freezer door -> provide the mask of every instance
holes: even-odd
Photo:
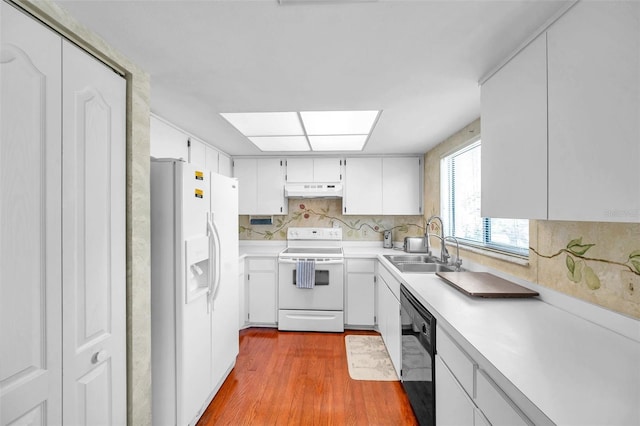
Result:
[[[182,312],[178,317],[180,335],[177,342],[180,349],[179,372],[180,400],[178,418],[178,424],[182,425],[191,424],[203,409],[213,389],[211,342],[211,317],[208,302],[208,290],[210,286],[208,275],[210,253],[208,248],[207,221],[210,205],[210,180],[209,173],[190,164],[180,163],[182,182],[177,187],[181,188],[178,204],[181,208],[177,225],[182,227],[183,260],[181,272],[185,280],[185,295],[178,298],[177,309]]]
[[[182,171],[181,193],[180,198],[182,199],[181,206],[180,224],[182,228],[184,249],[185,299],[185,303],[189,303],[198,298],[206,296],[210,289],[211,285],[209,278],[209,248],[207,230],[207,218],[210,207],[210,174],[203,169],[199,169],[190,164],[180,163]]]

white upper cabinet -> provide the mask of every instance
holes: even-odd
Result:
[[[382,215],[418,215],[422,214],[422,178],[423,174],[422,167],[422,159],[419,157],[386,157],[382,159],[382,200],[383,198],[382,211]]]
[[[345,172],[345,187],[343,203],[343,214],[352,215],[419,215],[422,211],[422,178],[423,174],[421,157],[411,157],[359,158],[355,157],[346,159]]]
[[[640,2],[584,2],[576,4],[541,35],[482,85],[482,216],[609,222],[640,222],[640,77]]]
[[[151,156],[157,158],[172,158],[181,159],[204,169],[227,176],[232,177],[233,173],[232,161],[230,157],[214,148],[208,144],[194,137],[159,118],[152,115],[150,118],[150,131],[151,135],[150,152]]]
[[[382,214],[382,158],[359,158],[355,157],[346,159],[345,172],[345,185],[343,203],[343,214],[354,215]]]
[[[342,162],[340,158],[288,158],[286,162],[287,168],[287,182],[294,183],[309,183],[314,182],[318,183],[339,182],[342,180]]]
[[[212,172],[219,173],[219,152],[216,150],[206,145],[205,150],[205,168]]]
[[[222,153],[219,153],[218,158],[218,173],[225,176],[233,177],[233,163],[232,158]]]
[[[189,138],[189,163],[201,168],[205,169],[207,168],[206,155],[207,145],[203,142],[194,138]]]
[[[235,159],[233,169],[234,175],[239,181],[239,214],[252,215],[279,215],[288,213],[288,205],[287,200],[284,196],[284,180],[283,161],[279,159],[268,158],[260,159]]]
[[[150,118],[150,156],[157,158],[169,158],[182,159],[187,161],[189,158],[188,136],[184,133],[172,126],[152,115]]]
[[[542,34],[482,85],[481,93],[482,113],[482,182],[481,213],[483,217],[547,219],[547,116],[546,35]]]
[[[580,2],[548,30],[549,161],[549,219],[618,222],[640,222],[640,2]]]

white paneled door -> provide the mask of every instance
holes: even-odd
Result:
[[[126,424],[126,400],[125,309],[125,107],[126,81],[111,70],[65,40],[63,46],[63,262],[63,424]]]
[[[125,80],[54,32],[2,1],[0,49],[0,345],[0,425],[79,425],[126,424],[125,203]]]
[[[0,424],[62,424],[61,397],[62,393],[61,350],[61,204],[61,117],[60,113],[61,93],[61,38],[3,2],[0,2],[1,17],[0,58],[0,126],[1,130],[0,151]]]

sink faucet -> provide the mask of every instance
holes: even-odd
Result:
[[[427,221],[425,232],[425,244],[426,250],[430,256],[431,255],[429,237],[432,235],[440,239],[441,243],[441,262],[445,264],[450,257],[446,248],[445,242],[444,231],[444,227],[442,219],[436,215],[432,215]],[[440,235],[430,233],[430,226],[432,222],[437,219],[440,223]]]
[[[459,243],[458,239],[454,236],[448,236],[444,238],[445,241],[449,240],[453,240],[455,242],[456,246],[456,256],[455,261],[451,263],[455,268],[456,271],[460,271],[462,262],[459,252]]]

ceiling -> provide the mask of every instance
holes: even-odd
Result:
[[[508,0],[382,0],[370,2],[307,2],[301,1],[280,5],[277,0],[165,0],[145,1],[57,0],[63,8],[150,74],[151,78],[151,108],[154,113],[231,155],[258,155],[263,154],[225,120],[218,113],[341,110],[382,110],[381,116],[362,154],[419,154],[427,151],[480,115],[480,93],[478,81],[568,2],[559,0],[535,1]]]

